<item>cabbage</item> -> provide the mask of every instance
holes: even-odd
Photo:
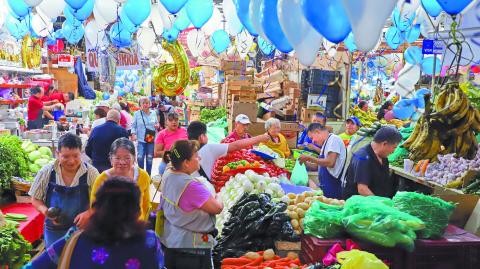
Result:
[[[42,154],[38,151],[32,151],[34,152],[30,152],[28,155],[29,160],[33,162],[34,162],[41,157]]]
[[[33,144],[28,145],[25,149],[26,154],[27,153],[30,153],[36,151],[36,150],[38,147],[38,146],[32,143]]]
[[[36,159],[38,160],[34,161],[35,164],[40,166],[41,167],[42,167],[48,164],[50,161],[51,160],[47,159],[39,158],[41,159]]]
[[[37,173],[41,168],[41,167],[35,164],[30,164],[29,167],[30,172],[35,173]]]
[[[46,147],[41,147],[38,149],[39,153],[40,151],[42,155],[46,155],[50,157],[52,157],[52,150],[51,152],[50,148]]]

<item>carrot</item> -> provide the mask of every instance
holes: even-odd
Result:
[[[420,167],[421,169],[422,164],[424,161],[425,160],[420,160],[415,166],[415,172],[418,172],[416,173],[420,172]]]
[[[222,265],[235,265],[237,266],[249,264],[247,263],[251,262],[251,260],[247,258],[226,258],[222,260]]]
[[[249,261],[251,262],[245,265],[249,266],[257,266],[262,264],[264,260],[263,261],[263,256],[260,256],[260,257],[252,261],[252,260]]]
[[[429,164],[429,160],[428,159],[424,161],[420,169],[420,175],[423,176],[425,175],[427,169]]]

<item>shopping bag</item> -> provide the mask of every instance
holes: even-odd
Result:
[[[291,178],[291,182],[299,186],[307,186],[308,184],[308,173],[305,164],[300,164],[300,163],[297,159],[294,167],[292,171]]]
[[[337,253],[337,258],[338,262],[342,265],[340,269],[388,269],[388,266],[379,259],[373,254],[366,252],[354,249],[354,250]]]

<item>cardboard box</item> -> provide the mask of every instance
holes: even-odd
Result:
[[[456,207],[450,219],[450,224],[453,224],[459,227],[465,227],[465,231],[466,230],[473,233],[478,233],[480,229],[480,223],[479,212],[476,212],[477,216],[477,220],[471,218],[473,212],[476,207],[480,209],[477,205],[480,198],[480,196],[463,194],[464,195],[456,194],[441,194],[436,196],[448,202],[452,202],[456,204]],[[473,227],[475,223],[477,223],[477,227]],[[466,225],[469,220],[470,219],[469,225]]]
[[[315,113],[319,112],[319,110],[315,110],[304,108],[306,107],[302,107],[301,112],[301,121],[310,123],[312,120],[315,114]]]
[[[251,123],[248,130],[248,133],[253,136],[257,136],[265,133],[266,132],[265,127],[265,121],[264,121],[261,119],[254,119],[257,121]]]
[[[284,132],[289,132],[287,131],[296,132],[302,131],[301,127],[300,127],[299,123],[295,122],[281,122],[281,131]]]
[[[252,122],[256,121],[258,108],[256,103],[249,103],[233,102],[229,114],[230,118],[234,120],[236,116],[240,114],[244,114],[248,116],[249,117],[251,122]]]
[[[234,61],[222,60],[221,63],[221,69],[226,71],[231,70],[246,70],[246,61]]]

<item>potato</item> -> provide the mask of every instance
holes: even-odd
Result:
[[[296,197],[296,195],[292,193],[288,193],[287,196],[289,199],[295,199]]]
[[[295,210],[295,206],[293,205],[289,205],[287,208],[288,211],[294,211]]]
[[[288,211],[287,213],[292,220],[295,219],[297,219],[298,221],[299,217],[299,216],[297,212],[295,211]]]
[[[305,198],[305,201],[304,202],[308,204],[310,204],[314,201],[314,197],[309,197]]]
[[[323,202],[325,197],[323,196],[317,196],[316,199],[318,201]]]
[[[300,219],[299,224],[301,230],[304,230],[304,219],[302,219],[304,218]]]
[[[294,252],[288,252],[287,254],[287,258],[292,259],[290,260],[294,260],[298,258],[298,254]]]
[[[302,231],[298,230],[294,230],[294,231],[297,235],[301,235],[302,233]]]
[[[305,198],[306,197],[302,194],[300,195],[298,195],[295,200],[295,204],[298,204],[303,202]]]
[[[304,210],[308,210],[309,206],[307,203],[303,202],[304,203],[297,204],[298,209],[299,208],[302,208]]]
[[[301,208],[297,208],[296,213],[297,213],[299,218],[303,218],[305,215],[305,211]]]
[[[292,219],[291,222],[292,226],[294,229],[298,229],[300,226],[299,221],[296,219]]]
[[[312,197],[316,194],[314,192],[308,191],[310,192],[305,192],[303,193],[305,197]]]
[[[254,252],[247,252],[244,256],[249,259],[255,260],[256,259],[260,257],[260,255],[258,253]]]
[[[269,250],[265,250],[263,254],[264,260],[269,261],[267,260],[271,260],[275,258],[275,254],[273,250],[271,249],[267,249]]]

